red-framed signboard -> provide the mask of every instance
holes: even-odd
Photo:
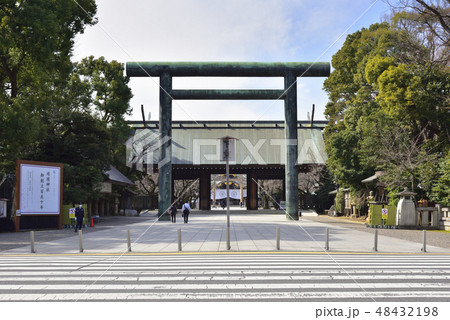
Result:
[[[15,220],[15,232],[19,231],[20,227],[20,216],[58,216],[58,228],[62,229],[62,210],[63,164],[57,163],[41,162],[25,160],[16,160],[16,167],[15,210],[16,208]]]

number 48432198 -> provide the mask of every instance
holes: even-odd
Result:
[[[413,316],[438,316],[438,307],[378,307],[375,313],[376,313],[380,316],[397,316],[401,317],[406,316],[410,317]]]

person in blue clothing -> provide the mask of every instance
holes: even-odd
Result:
[[[183,204],[181,211],[182,211],[182,214],[184,219],[184,223],[188,223],[188,220],[191,209],[187,201]]]

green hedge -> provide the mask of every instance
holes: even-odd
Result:
[[[371,204],[369,207],[369,225],[379,226],[380,225],[395,226],[396,224],[396,208],[397,207],[388,205],[389,206],[383,205],[375,205]],[[387,208],[388,210],[388,216],[385,222],[383,222],[382,217],[382,208]]]

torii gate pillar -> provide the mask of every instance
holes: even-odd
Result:
[[[298,211],[298,173],[297,160],[298,156],[297,125],[297,88],[296,83],[297,79],[294,74],[290,73],[284,77],[284,86],[286,93],[284,106],[285,114],[285,129],[286,151],[285,177],[286,183],[286,211],[288,219],[299,220]]]
[[[163,73],[160,77],[160,83],[159,98],[160,102],[159,111],[160,145],[160,160],[158,163],[158,170],[159,174],[158,179],[158,186],[159,190],[158,197],[158,215],[160,220],[169,220],[171,216],[167,213],[163,214],[169,210],[172,199],[172,139],[172,96],[167,93],[172,91],[172,76],[167,73]]]

